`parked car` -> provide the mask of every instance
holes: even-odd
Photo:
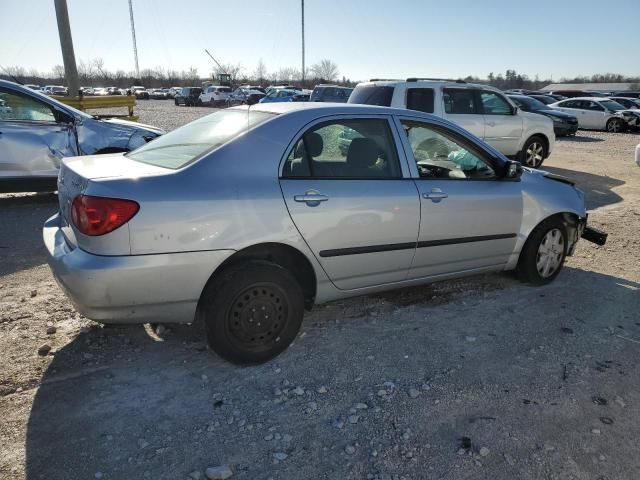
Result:
[[[175,96],[181,93],[183,87],[172,87],[169,89],[172,98],[175,98]]]
[[[197,106],[201,104],[199,97],[202,92],[202,87],[184,87],[180,93],[174,97],[174,102],[176,106],[180,105],[191,106]]]
[[[171,98],[170,94],[168,89],[153,89],[150,93],[150,98],[153,99],[163,100]]]
[[[377,80],[361,83],[356,86],[349,99],[349,103],[389,106],[431,113],[456,123],[487,142],[506,156],[517,158],[530,167],[538,168],[551,153],[555,142],[553,123],[548,117],[521,111],[499,90],[485,85],[471,84],[463,81],[422,79],[410,78],[405,81],[395,80]]]
[[[618,92],[613,92],[614,96],[631,98],[635,98],[640,99],[640,91],[620,91]]]
[[[109,95],[108,89],[105,87],[95,87],[93,91],[95,96],[105,96]]]
[[[5,107],[0,109],[0,191],[55,191],[59,166],[62,158],[82,155],[124,152],[134,149],[164,133],[161,129],[145,125],[116,119],[100,120],[40,93],[11,82],[0,80],[0,97]]]
[[[323,102],[346,103],[348,100],[353,88],[343,87],[335,85],[321,85],[323,84],[315,86],[310,96],[310,101],[319,102]]]
[[[631,110],[640,108],[640,99],[628,97],[621,97],[615,96],[617,97],[609,97],[614,101],[618,103],[627,109],[631,109]]]
[[[87,86],[79,88],[84,96],[90,96],[94,95],[94,89],[91,87],[85,87]]]
[[[34,90],[38,91],[42,89],[41,88],[39,85],[35,84],[25,84],[24,86],[33,90]]]
[[[266,97],[264,93],[258,90],[254,90],[243,88],[239,88],[232,92],[226,100],[225,104],[228,108],[229,106],[244,105],[253,105],[259,102],[262,98]]]
[[[48,85],[43,88],[43,92],[48,95],[57,95],[62,96],[66,95],[68,91],[67,87],[62,86]]]
[[[566,98],[587,97],[606,97],[606,95],[602,93],[586,90],[559,90],[557,91],[547,92],[550,94],[557,95],[561,95]]]
[[[268,92],[264,97],[260,99],[260,103],[288,102],[303,102],[309,100],[310,95],[300,90],[286,89],[273,89]]]
[[[554,133],[558,136],[574,135],[578,129],[578,121],[576,116],[571,114],[559,111],[550,107],[536,99],[530,96],[522,95],[508,95],[509,99],[524,111],[543,115],[549,117],[553,122]]]
[[[147,100],[151,98],[150,97],[149,93],[145,88],[144,86],[132,86],[130,90],[133,95],[135,95],[136,99],[143,99]]]
[[[253,85],[245,84],[246,85],[241,85],[237,88],[242,88],[246,90],[256,90],[262,93],[266,94],[266,89],[261,86],[257,85]],[[296,88],[295,86],[294,89]]]
[[[210,347],[227,360],[242,363],[266,362],[286,349],[300,330],[304,308],[342,298],[491,271],[516,270],[522,279],[536,285],[549,284],[561,271],[566,255],[572,255],[580,236],[604,244],[607,236],[588,227],[583,193],[567,178],[521,167],[457,125],[424,112],[358,105],[277,104],[227,108],[192,122],[128,154],[114,155],[109,162],[96,162],[94,157],[65,159],[60,175],[59,212],[44,224],[43,237],[53,275],[82,315],[104,323],[203,322]],[[334,148],[337,134],[347,128],[357,132],[344,158]]]
[[[577,97],[550,104],[549,107],[573,114],[578,118],[579,128],[599,130],[605,130],[609,132],[616,133],[624,131],[629,127],[635,127],[640,125],[638,114],[631,110],[626,110],[623,106],[608,98],[582,97]]]
[[[227,100],[232,92],[231,88],[227,86],[212,86],[208,86],[200,95],[199,98],[200,103],[204,105],[208,105],[212,107],[219,106],[225,104]]]

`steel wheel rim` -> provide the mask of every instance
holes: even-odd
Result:
[[[548,231],[540,243],[536,258],[536,268],[539,275],[543,278],[548,278],[557,272],[561,264],[564,253],[564,237],[559,229],[555,228]]]
[[[527,148],[525,154],[525,161],[528,166],[535,167],[539,165],[543,160],[544,148],[541,143],[536,142],[532,142]]]
[[[261,350],[280,341],[282,333],[287,322],[289,307],[285,292],[276,285],[271,283],[263,283],[250,286],[239,293],[232,302],[227,314],[226,330],[233,343],[244,349],[253,350]]]

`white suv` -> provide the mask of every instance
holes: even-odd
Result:
[[[224,104],[229,97],[232,92],[232,88],[225,86],[208,86],[200,95],[199,99],[202,105],[208,105],[213,107],[218,106]]]
[[[484,140],[506,156],[517,158],[529,167],[539,168],[552,151],[555,140],[552,120],[544,116],[523,111],[510,101],[501,91],[486,85],[472,84],[457,80],[408,78],[406,81],[374,79],[357,85],[349,98],[349,103],[377,105],[411,109],[430,113],[456,123],[478,137]]]

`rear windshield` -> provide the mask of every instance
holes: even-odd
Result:
[[[178,169],[199,157],[204,153],[220,146],[267,119],[271,118],[276,114],[264,112],[246,110],[222,110],[199,119],[160,137],[127,154],[128,158],[145,163],[171,169]]]
[[[349,98],[348,103],[362,104],[382,106],[391,106],[391,102],[393,94],[394,87],[390,86],[381,86],[373,84],[356,86]]]

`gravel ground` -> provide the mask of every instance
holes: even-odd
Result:
[[[244,369],[228,364],[206,350],[200,330],[186,326],[171,326],[159,332],[145,326],[104,328],[79,316],[55,283],[46,264],[40,236],[41,223],[56,210],[54,195],[0,195],[0,479],[204,479],[206,467],[227,466],[238,479],[346,478],[351,479],[632,479],[640,472],[637,440],[640,436],[640,173],[631,158],[640,135],[582,132],[575,138],[560,140],[546,168],[577,179],[587,194],[591,223],[609,232],[609,243],[603,248],[583,241],[555,283],[538,289],[521,284],[508,274],[495,274],[331,303],[307,313],[299,339],[282,355],[268,364]],[[138,102],[140,121],[171,129],[212,109],[175,107],[167,101]],[[212,478],[225,478],[225,471],[209,472]]]

